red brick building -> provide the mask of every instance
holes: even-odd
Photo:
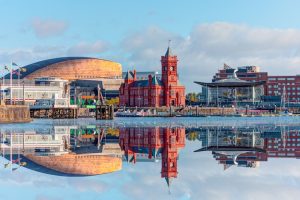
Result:
[[[148,80],[137,80],[136,71],[128,71],[125,77],[124,82],[120,87],[120,106],[124,106],[135,107],[135,106],[142,107],[181,106],[185,106],[185,87],[179,83],[177,70],[178,68],[178,61],[176,55],[172,55],[170,47],[169,46],[164,56],[161,57],[161,80],[155,74],[154,76],[150,75],[148,76]]]
[[[298,75],[284,76],[280,75],[276,76],[269,76],[267,72],[261,72],[259,66],[244,66],[239,68],[238,66],[236,74],[239,79],[249,81],[265,81],[264,90],[264,95],[269,96],[279,96],[287,102],[300,102],[300,76]],[[219,80],[226,79],[232,77],[235,69],[232,68],[225,64],[224,63],[224,68],[219,70],[213,77],[212,81],[214,82]]]

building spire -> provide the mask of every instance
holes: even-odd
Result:
[[[167,50],[165,54],[165,57],[169,57],[172,56],[172,52],[170,47],[171,41],[172,40],[168,40],[168,46]]]

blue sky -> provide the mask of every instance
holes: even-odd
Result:
[[[300,61],[298,53],[299,36],[300,28],[299,13],[300,2],[295,0],[282,1],[276,0],[254,1],[239,1],[235,0],[217,1],[200,0],[182,1],[159,0],[147,1],[130,0],[126,1],[82,0],[46,0],[42,1],[34,0],[21,1],[11,0],[0,0],[1,9],[0,16],[0,65],[7,64],[11,59],[23,65],[44,59],[61,56],[90,56],[114,60],[122,64],[124,70],[135,68],[140,71],[153,70],[160,70],[160,55],[164,54],[169,38],[173,41],[172,46],[180,61],[180,78],[189,91],[198,89],[189,79],[209,81],[216,70],[225,62],[232,66],[249,65],[260,65],[263,71],[269,71],[274,74],[282,73],[291,74],[300,73]],[[282,72],[282,68],[289,69]]]

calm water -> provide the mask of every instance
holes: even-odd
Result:
[[[299,199],[300,193],[300,123],[300,117],[272,117],[242,118],[208,117],[206,118],[125,118],[112,121],[96,121],[92,119],[66,120],[35,120],[29,124],[22,124],[0,125],[1,135],[0,199],[26,199],[49,200],[72,199]]]

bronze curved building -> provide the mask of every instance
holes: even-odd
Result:
[[[32,161],[40,166],[53,170],[62,174],[56,174],[58,175],[78,175],[85,176],[98,175],[107,173],[111,173],[122,169],[122,159],[118,157],[108,156],[104,155],[82,154],[75,154],[71,153],[69,154],[60,155],[52,156],[38,156],[31,154],[25,155],[26,160]],[[51,171],[45,170],[40,167],[35,167],[34,170],[42,172],[51,174]]]
[[[83,80],[92,79],[111,78],[113,79],[122,77],[122,68],[121,64],[111,61],[102,59],[85,57],[62,57],[60,58],[55,58],[41,61],[31,64],[24,66],[26,68],[26,72],[22,72],[22,78],[29,79],[33,79],[43,77],[55,77],[60,78],[66,80]],[[13,78],[18,78],[14,73]],[[6,78],[10,78],[8,74]]]

